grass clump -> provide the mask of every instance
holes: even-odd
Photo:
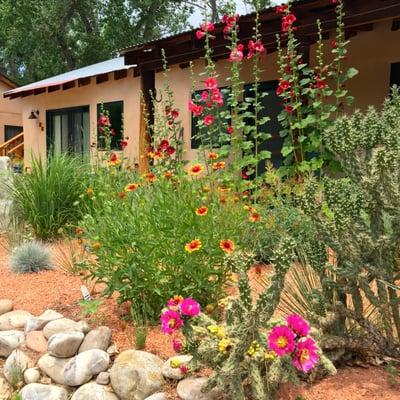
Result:
[[[35,241],[31,241],[23,244],[15,248],[12,252],[10,258],[10,263],[12,271],[19,274],[30,273],[38,272],[44,270],[52,269],[51,262],[51,255],[49,250],[46,246],[39,242]]]

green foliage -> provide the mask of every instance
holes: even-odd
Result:
[[[102,303],[102,299],[97,299],[93,300],[79,300],[79,302],[78,302],[82,309],[82,313],[84,317],[89,316],[96,314],[98,310]]]
[[[11,254],[10,258],[10,262],[11,268],[15,273],[21,273],[19,274],[38,272],[43,270],[47,270],[52,268],[51,256],[49,249],[43,244],[39,242],[33,241],[31,242],[24,243],[16,247],[15,247]]]
[[[126,192],[124,199],[112,194],[103,197],[91,214],[86,215],[82,224],[85,232],[84,237],[98,259],[88,269],[93,277],[107,284],[107,295],[117,291],[121,302],[130,301],[136,314],[144,320],[157,321],[162,305],[175,294],[194,296],[203,304],[218,300],[222,293],[222,287],[227,279],[227,272],[223,265],[224,253],[219,246],[220,240],[231,239],[239,246],[245,212],[239,204],[232,202],[225,206],[219,202],[219,198],[213,191],[205,193],[202,186],[208,182],[201,180],[190,180],[185,177],[169,179],[159,176],[155,182],[151,184],[142,180],[138,189],[133,192]],[[201,249],[190,253],[185,250],[185,245],[195,239],[201,240]],[[202,217],[195,214],[196,209],[204,205],[208,207],[208,213]]]
[[[395,387],[399,384],[398,377],[399,379],[400,374],[398,366],[398,362],[392,361],[393,360],[389,361],[385,367],[385,370],[387,374],[387,379],[390,386]]]
[[[69,155],[59,155],[48,158],[47,162],[39,158],[33,158],[31,171],[20,175],[16,175],[12,187],[13,213],[20,221],[29,224],[37,238],[46,240],[59,236],[67,225],[76,224],[82,216],[81,208],[77,206],[80,196],[84,190],[87,167],[82,160]]]

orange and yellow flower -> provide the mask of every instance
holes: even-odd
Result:
[[[197,214],[195,215],[201,216],[205,216],[208,212],[208,208],[206,206],[202,206],[198,208],[197,208],[195,212]]]
[[[171,179],[174,175],[175,174],[171,171],[167,171],[164,173],[164,177],[167,179]]]
[[[190,253],[191,253],[195,251],[199,251],[202,245],[201,241],[199,239],[195,239],[185,245],[185,250]]]
[[[249,219],[249,221],[252,222],[257,222],[261,221],[261,215],[258,213],[254,211],[250,214]]]
[[[125,191],[121,191],[117,193],[118,197],[122,199],[125,198],[126,194]]]
[[[137,190],[139,186],[139,184],[137,183],[131,183],[127,185],[126,185],[124,189],[126,193],[127,192],[133,192]]]
[[[194,164],[189,168],[188,173],[189,175],[194,176],[200,175],[204,170],[204,166],[201,164]]]
[[[225,239],[220,241],[220,246],[221,250],[229,254],[233,252],[235,249],[235,245],[233,241],[229,239]]]
[[[211,160],[215,160],[218,159],[219,156],[218,153],[213,152],[209,152],[208,154],[208,158]]]
[[[151,183],[155,182],[157,178],[155,174],[150,172],[146,174],[145,173],[145,178],[147,182]]]
[[[212,167],[214,171],[215,170],[220,170],[225,168],[225,163],[224,161],[220,161],[220,162],[213,163]]]
[[[75,230],[76,235],[82,235],[84,232],[83,228],[79,227],[76,227]]]
[[[95,251],[100,249],[101,248],[101,244],[98,242],[94,242],[92,245],[92,249],[95,250]]]
[[[226,193],[230,191],[231,189],[229,187],[223,186],[218,186],[218,188],[217,188],[219,192],[224,193]]]
[[[88,197],[92,197],[94,194],[94,189],[89,187],[86,192],[86,194]]]

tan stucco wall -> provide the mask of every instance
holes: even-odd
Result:
[[[129,71],[129,77],[115,81],[110,73],[110,80],[100,84],[96,84],[94,78],[89,85],[73,88],[66,90],[60,90],[50,93],[27,97],[22,100],[23,104],[23,120],[25,147],[25,162],[28,166],[32,154],[37,155],[45,156],[46,152],[46,111],[65,108],[83,106],[89,106],[90,131],[90,143],[96,143],[97,139],[97,104],[103,102],[124,101],[124,114],[125,136],[129,136],[129,144],[124,152],[124,156],[128,158],[130,163],[134,163],[138,161],[138,136],[140,120],[140,79],[132,77],[132,71]],[[32,110],[39,110],[39,119],[33,120],[28,118]],[[40,123],[43,127],[43,130],[39,127]]]
[[[125,133],[130,139],[125,154],[132,163],[138,162],[139,157],[138,150],[140,119],[140,78],[134,78],[131,71],[128,78],[115,81],[111,74],[109,81],[98,85],[92,80],[92,84],[79,88],[73,88],[65,91],[61,90],[52,93],[26,97],[21,100],[23,104],[23,123],[25,135],[26,161],[29,156],[30,150],[43,155],[46,151],[46,110],[77,106],[90,105],[91,142],[96,142],[96,103],[120,100],[124,100]],[[391,22],[375,23],[373,32],[359,32],[357,36],[352,38],[349,49],[347,65],[359,69],[359,75],[350,81],[347,86],[350,92],[356,99],[355,107],[363,109],[369,105],[381,106],[383,99],[389,94],[390,64],[396,62],[400,62],[400,31],[391,31]],[[173,65],[169,75],[170,86],[173,91],[175,100],[175,106],[179,109],[184,131],[186,158],[191,159],[196,158],[196,151],[190,149],[191,126],[191,116],[188,110],[187,105],[191,95],[192,81],[189,67],[182,69],[177,65]],[[262,62],[262,71],[261,81],[269,81],[278,79],[277,66],[277,53],[265,55]],[[228,75],[229,61],[220,59],[217,64],[220,86],[229,85],[225,80]],[[199,75],[203,71],[204,61],[198,59],[193,63],[196,82],[195,89],[202,89],[204,77]],[[247,83],[252,82],[251,71],[251,62],[245,61],[242,73],[242,80]],[[43,125],[44,131],[40,131],[37,120],[28,120],[31,111],[37,109],[41,112],[39,120]],[[162,89],[163,73],[156,73],[156,87],[158,91]],[[311,60],[315,58],[315,46],[311,47]],[[330,39],[325,43],[329,47]],[[18,101],[13,99],[11,103]]]
[[[3,93],[13,88],[0,81],[0,143],[1,145],[4,141],[5,134],[4,129],[4,125],[22,126],[22,107],[21,100],[17,99],[11,101],[7,98],[3,98]]]

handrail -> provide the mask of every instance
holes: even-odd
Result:
[[[9,144],[13,143],[13,142],[18,140],[18,139],[23,137],[24,135],[24,133],[22,132],[17,135],[13,137],[7,141],[1,144],[0,143],[0,148],[5,147]]]
[[[24,142],[24,134],[22,131],[21,133],[15,136],[9,140],[4,143],[0,145],[0,156],[7,156],[12,153],[22,148],[23,148]]]

